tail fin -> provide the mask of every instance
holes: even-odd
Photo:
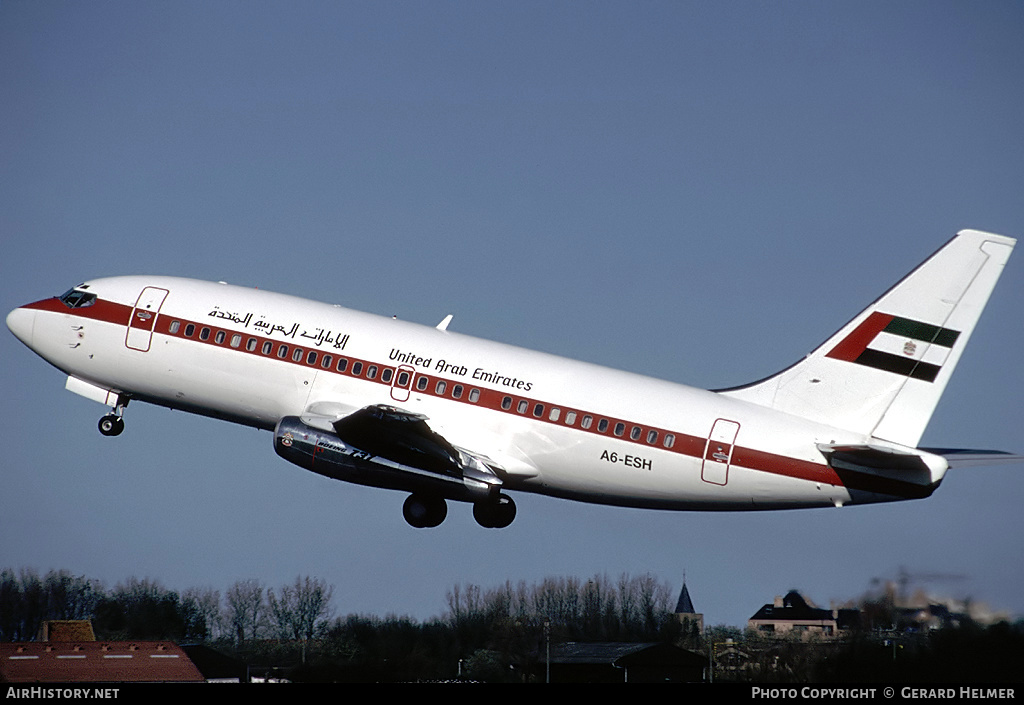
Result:
[[[721,390],[722,394],[906,446],[916,447],[1016,241],[1012,238],[965,229],[801,362],[763,381],[743,387]]]

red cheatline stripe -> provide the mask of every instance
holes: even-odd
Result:
[[[852,362],[855,362],[857,358],[875,338],[894,319],[892,315],[880,313],[875,311],[853,331],[829,352],[826,357]]]
[[[469,390],[475,387],[463,380],[416,373],[431,380],[426,390],[414,389],[414,393],[425,394],[579,431],[653,450],[700,458],[704,455],[707,438],[640,424],[482,387],[478,402],[469,401]],[[373,364],[381,371],[385,369],[397,370],[394,366],[338,354],[337,350],[316,352],[346,358],[350,361],[345,372],[319,367],[319,361],[308,366],[305,353],[301,361],[293,361],[290,354],[286,359],[276,358],[276,347],[281,341],[226,328],[215,327],[159,313],[155,333],[231,351],[257,356],[266,360],[306,366],[317,370],[389,386],[378,374],[373,380],[365,377],[365,369]],[[733,452],[732,465],[792,478],[904,497],[920,497],[923,490],[921,486],[894,480],[883,488],[877,486],[875,478],[844,472],[842,477],[828,465],[774,454],[736,445]],[[127,326],[132,307],[99,299],[90,307],[68,309],[57,297],[27,305],[23,308],[56,312]],[[848,347],[856,349],[855,358],[894,317],[875,312],[830,353],[830,357],[847,358],[834,354],[853,340]],[[246,338],[254,337],[261,342],[252,352],[243,343],[237,349],[215,341],[217,330],[224,330],[226,342],[232,334],[239,333]],[[205,342],[197,337],[185,338],[183,331],[188,323],[211,329],[211,334]],[[275,342],[275,354],[266,356],[261,353],[262,341]],[[665,448],[662,442],[668,432],[676,436],[673,448]],[[620,438],[610,431],[620,422],[626,424],[626,431]],[[648,430],[658,431],[657,443],[649,444],[645,441]],[[529,410],[525,415],[517,412],[519,400],[529,401]],[[552,421],[547,414],[553,406],[562,410],[559,419]],[[584,415],[593,416],[591,428],[584,429],[579,425]],[[170,334],[169,327],[171,320],[180,320],[179,334]],[[564,423],[565,415],[571,411],[577,412],[576,420],[571,426]],[[545,405],[542,417],[533,417],[532,410],[537,403]],[[641,426],[642,432],[636,441],[629,437],[632,426]],[[355,362],[362,362],[364,373],[354,376],[351,371]],[[438,395],[435,391],[438,380],[447,382],[445,392]],[[452,398],[452,389],[460,385],[464,390],[460,398]],[[601,418],[609,421],[606,432],[597,430]],[[508,395],[513,401],[509,409],[503,408],[502,401]],[[290,348],[301,347],[308,351],[315,348],[287,343]]]

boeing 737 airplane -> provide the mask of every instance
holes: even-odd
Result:
[[[885,502],[930,496],[951,466],[1021,458],[989,452],[916,447],[1016,241],[1011,238],[969,230],[956,237],[801,361],[769,378],[742,387],[706,391],[449,332],[450,315],[434,328],[255,289],[162,276],[125,276],[89,280],[60,295],[16,308],[6,318],[9,329],[27,346],[67,376],[66,389],[112,407],[99,423],[100,433],[116,437],[124,428],[123,412],[131,401],[147,402],[272,431],[275,451],[291,463],[338,480],[409,492],[403,514],[412,527],[437,527],[447,515],[447,500],[469,502],[480,526],[508,527],[517,511],[508,491],[523,491],[600,504],[676,510],[760,510]]]

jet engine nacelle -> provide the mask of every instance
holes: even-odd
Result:
[[[420,493],[461,501],[474,502],[496,498],[501,488],[501,481],[471,458],[463,458],[465,462],[446,470],[417,467],[377,455],[344,441],[335,433],[311,426],[295,415],[281,418],[274,431],[274,447],[278,455],[296,465],[328,477],[362,485]]]

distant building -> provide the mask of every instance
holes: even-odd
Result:
[[[228,664],[226,658],[201,648],[197,652],[215,674],[205,677],[188,653],[176,644],[166,641],[97,641],[90,620],[48,620],[40,626],[38,642],[0,643],[0,683],[86,683],[199,682],[214,680],[245,681],[245,665],[233,660]]]
[[[696,612],[686,585],[684,580],[675,610],[675,614],[684,627],[688,624],[696,627],[697,634],[702,634],[704,630],[704,625],[703,614]]]
[[[244,683],[250,681],[248,667],[243,661],[226,655],[203,644],[185,644],[180,647],[202,674],[206,682],[239,682]]]
[[[43,622],[40,628],[37,641],[95,641],[95,635],[90,620],[48,620]]]
[[[580,643],[570,642],[551,646],[550,665],[551,682],[573,683],[670,682],[702,682],[708,662],[705,656],[668,644],[636,643]],[[543,653],[534,668],[534,676],[539,680],[544,680],[547,664]]]
[[[859,618],[859,609],[843,609],[833,610],[814,607],[797,590],[792,590],[783,597],[776,597],[772,604],[766,604],[748,620],[747,628],[763,635],[784,638],[798,637],[802,639],[819,638],[831,639],[855,627]]]
[[[922,607],[895,607],[893,613],[896,628],[902,631],[928,631],[945,628],[956,628],[973,622],[970,615],[965,612],[958,612],[950,609],[949,605],[932,603]]]
[[[46,642],[0,643],[0,682],[10,683],[43,682],[73,682],[77,683],[98,682],[203,682],[204,678],[185,653],[175,644],[168,642],[127,641],[123,642],[88,641],[52,641]]]

